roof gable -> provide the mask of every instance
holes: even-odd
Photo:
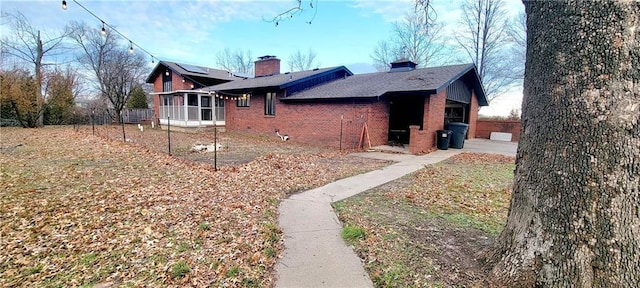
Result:
[[[354,74],[344,66],[333,67],[295,72],[288,72],[283,74],[279,74],[239,80],[212,86],[204,88],[203,90],[220,92],[221,93],[252,89],[277,87],[279,89],[288,89],[289,92],[301,90],[334,80],[340,75],[350,76]]]
[[[184,77],[200,79],[212,79],[224,81],[231,81],[241,79],[244,77],[239,77],[227,71],[218,69],[194,65],[188,64],[165,61],[159,61],[159,62],[146,79],[146,83],[153,83],[158,75],[169,69],[174,72]]]

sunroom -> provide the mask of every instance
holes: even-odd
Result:
[[[178,90],[176,91],[155,93],[159,98],[158,115],[160,124],[180,127],[191,128],[213,126],[225,126],[225,116],[224,99],[220,96],[206,92],[190,90]]]

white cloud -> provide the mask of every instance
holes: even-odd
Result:
[[[356,0],[353,5],[353,7],[363,10],[365,13],[378,14],[382,16],[385,21],[390,22],[394,22],[399,21],[403,19],[406,13],[412,11],[414,4],[413,0]]]
[[[521,107],[523,96],[523,86],[515,86],[504,93],[497,96],[492,100],[489,106],[481,107],[479,114],[487,116],[508,116],[512,109],[517,109],[521,111]]]

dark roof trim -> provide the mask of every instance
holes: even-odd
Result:
[[[356,97],[334,98],[329,97],[325,98],[294,98],[292,99],[285,97],[279,99],[281,102],[294,104],[292,103],[357,103],[368,102],[376,100],[380,100],[381,96],[369,96],[365,97]]]
[[[238,96],[244,94],[253,94],[257,92],[280,92],[281,88],[278,86],[263,86],[265,87],[243,88],[223,90],[203,90],[205,91],[230,96]],[[279,90],[277,91],[274,90]]]
[[[349,69],[344,66],[339,66],[332,69],[315,74],[305,77],[297,79],[296,80],[285,83],[279,86],[279,88],[284,89],[294,85],[321,77],[341,70],[345,71],[348,76],[352,76],[353,74]]]

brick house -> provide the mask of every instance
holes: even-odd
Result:
[[[154,106],[154,118],[158,120],[161,125],[166,125],[170,121],[172,126],[185,127],[200,127],[216,125],[225,125],[225,118],[224,99],[214,97],[209,93],[203,92],[201,88],[245,78],[236,76],[226,71],[205,67],[165,61],[160,61],[146,79],[146,83],[153,84]]]
[[[443,128],[446,122],[463,122],[469,124],[468,138],[474,138],[479,106],[489,105],[474,64],[468,64],[416,69],[416,63],[408,61],[393,62],[391,71],[354,75],[344,66],[280,74],[280,60],[272,56],[266,56],[255,62],[256,77],[211,86],[202,89],[225,99],[225,127],[229,131],[275,136],[275,128],[286,134],[294,141],[350,149],[369,145],[374,146],[392,143],[407,144],[411,153],[418,154],[435,147],[436,131]]]

